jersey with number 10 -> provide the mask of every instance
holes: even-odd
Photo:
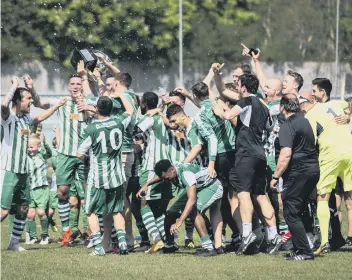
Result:
[[[88,187],[92,187],[108,189],[116,188],[122,185],[126,180],[125,174],[123,169],[121,156],[123,137],[125,129],[129,125],[131,118],[129,114],[124,114],[119,117],[109,118],[101,120],[96,120],[87,126],[84,132],[83,141],[78,150],[78,153],[85,154],[89,149],[90,159],[90,169],[88,177]]]

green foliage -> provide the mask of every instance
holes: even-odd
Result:
[[[117,0],[35,0],[29,1],[9,0],[2,2],[2,61],[11,63],[36,59],[55,61],[68,66],[73,49],[86,47],[102,50],[115,60],[134,62],[148,66],[159,65],[166,67],[178,63],[178,0],[147,0],[139,1]],[[279,61],[299,61],[308,60],[333,61],[335,32],[336,0],[302,0],[293,1],[273,0],[228,0],[224,1],[202,0],[183,0],[184,63],[186,67],[204,67],[214,61],[229,61],[234,62],[241,59],[240,42],[263,49],[264,59]],[[352,4],[348,1],[341,1],[341,55],[351,61],[352,27]]]

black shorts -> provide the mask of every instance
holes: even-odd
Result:
[[[229,178],[231,185],[235,192],[239,193],[242,192],[249,192],[254,195],[265,195],[266,177],[266,160],[252,157],[242,156],[236,156],[234,168],[231,170]]]
[[[228,193],[227,192],[228,186],[230,185],[229,178],[229,174],[231,169],[233,168],[235,160],[235,151],[231,151],[227,152],[221,153],[217,155],[215,164],[215,168],[217,175],[217,180],[218,178],[223,186],[224,192]]]

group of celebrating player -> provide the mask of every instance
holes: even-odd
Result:
[[[239,254],[274,253],[280,250],[293,250],[287,256],[287,260],[310,260],[319,255],[352,243],[352,137],[348,124],[351,118],[351,107],[347,101],[330,101],[331,83],[327,78],[313,79],[313,92],[299,94],[304,81],[300,74],[289,70],[283,80],[266,78],[259,63],[260,50],[254,52],[243,45],[243,55],[251,58],[252,68],[246,64],[236,65],[233,74],[233,82],[224,84],[221,71],[222,65],[214,62],[203,82],[196,83],[189,92],[183,88],[176,88],[167,95],[145,92],[140,99],[131,89],[132,77],[127,73],[122,73],[102,55],[98,53],[99,65],[90,77],[82,60],[77,67],[77,73],[70,77],[68,85],[70,96],[57,100],[42,100],[36,92],[31,77],[24,77],[25,87],[20,87],[18,78],[13,79],[11,88],[1,102],[1,220],[11,216],[11,237],[9,250],[24,251],[18,243],[26,225],[28,234],[26,244],[37,243],[35,216],[39,216],[42,230],[40,244],[49,244],[48,228],[58,231],[53,216],[57,208],[62,230],[61,244],[64,248],[79,237],[82,243],[95,249],[89,255],[102,257],[108,250],[124,255],[130,252],[172,253],[180,249],[174,240],[175,235],[185,223],[185,247],[194,249],[193,232],[195,227],[201,239],[201,249],[196,250],[196,256],[213,256],[235,251]],[[41,123],[55,112],[59,113],[59,122],[51,148],[41,133]],[[345,199],[349,222],[348,239],[342,239],[338,214],[342,195]],[[186,115],[183,107],[187,99],[200,109],[193,118]],[[142,241],[136,245],[132,232],[132,213]],[[227,225],[232,231],[231,244],[224,246]],[[29,115],[31,104],[44,110],[34,117]],[[48,181],[48,158],[54,172]],[[83,234],[78,228],[80,214],[83,221]],[[217,93],[211,90],[211,81],[215,82]],[[109,74],[102,76],[100,69],[107,69]],[[329,207],[336,212],[330,215]]]

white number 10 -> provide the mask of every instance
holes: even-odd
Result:
[[[110,131],[109,139],[110,137],[110,142],[112,149],[116,150],[120,149],[122,142],[122,135],[120,129],[116,128]],[[101,141],[102,153],[107,153],[107,146],[106,139],[104,131],[101,131],[97,139],[97,143]],[[118,138],[118,140],[117,138],[118,144],[116,144],[116,143],[116,133]]]

